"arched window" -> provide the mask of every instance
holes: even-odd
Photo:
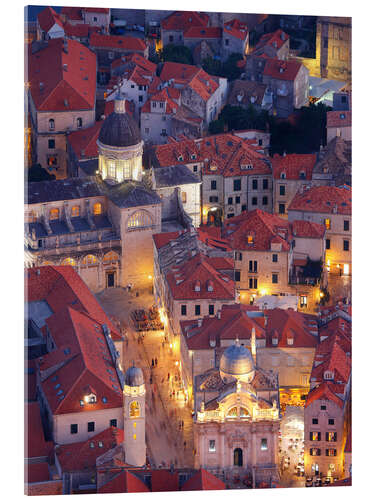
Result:
[[[87,255],[82,259],[82,265],[85,266],[94,266],[98,265],[98,260],[96,256],[91,254]]]
[[[234,451],[234,466],[242,467],[243,465],[243,456],[242,449],[240,448],[236,448]]]
[[[93,207],[93,214],[96,215],[101,215],[102,213],[102,204],[98,202],[99,203],[95,203]]]
[[[49,119],[49,130],[55,130],[55,123],[54,119]]]
[[[141,210],[134,213],[128,220],[127,227],[130,229],[143,228],[152,226],[153,224],[151,216],[145,211]]]
[[[237,417],[237,407],[234,407],[230,409],[227,415],[227,417],[232,418]]]
[[[82,118],[80,117],[78,117],[77,120],[77,128],[82,128],[83,122]]]
[[[129,412],[129,414],[131,418],[136,418],[140,416],[140,406],[139,402],[135,401],[134,401],[130,403]]]
[[[59,209],[57,208],[52,208],[54,209],[50,209],[49,215],[49,219],[51,220],[55,220],[59,219]]]
[[[79,217],[80,213],[80,207],[78,206],[73,206],[71,210],[71,217]]]
[[[244,407],[240,407],[240,417],[249,417],[249,411]]]
[[[105,263],[113,262],[119,260],[119,256],[116,252],[112,251],[109,251],[108,253],[104,255],[103,260],[104,264]]]
[[[70,258],[65,258],[61,263],[61,265],[65,265],[76,266],[77,264],[75,260],[76,259]]]

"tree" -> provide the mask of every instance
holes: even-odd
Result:
[[[193,59],[191,51],[188,47],[181,45],[167,44],[163,49],[160,54],[160,59],[164,62],[168,61],[173,62],[177,62],[179,63],[193,65]]]
[[[33,164],[28,170],[28,182],[36,182],[54,180],[56,179],[56,175],[50,174],[39,164]]]
[[[242,55],[238,53],[232,53],[228,58],[223,64],[222,69],[222,75],[220,76],[226,77],[230,81],[234,80],[240,77],[242,70],[238,67],[237,62],[243,59]]]
[[[212,121],[211,121],[209,125],[209,133],[212,134],[216,134],[223,133],[225,124],[224,120],[220,119]]]

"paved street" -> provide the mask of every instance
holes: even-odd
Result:
[[[126,325],[127,339],[124,343],[123,351],[124,371],[134,362],[143,369],[146,386],[146,437],[151,463],[155,466],[171,465],[189,467],[193,467],[193,438],[191,409],[185,402],[184,394],[180,387],[176,364],[177,358],[172,355],[169,345],[164,342],[164,331],[145,332],[144,337],[135,331],[130,314],[134,309],[148,309],[153,303],[153,296],[150,289],[137,296],[122,289],[107,289],[96,296],[109,316],[119,319],[122,325]],[[157,366],[152,367],[152,361],[157,357]]]
[[[287,406],[280,425],[282,439],[279,439],[279,460],[281,477],[280,484],[283,487],[305,487],[305,478],[297,476],[296,471],[296,467],[303,459],[303,440],[304,436],[303,427],[303,407]]]

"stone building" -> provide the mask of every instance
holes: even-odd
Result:
[[[29,184],[25,220],[25,257],[27,266],[52,264],[73,265],[93,291],[98,291],[107,287],[132,285],[143,286],[149,285],[153,270],[152,234],[161,232],[161,201],[157,194],[142,183],[142,153],[143,145],[137,125],[125,111],[124,100],[117,99],[114,112],[103,121],[98,140],[100,176],[34,183]]]
[[[37,40],[45,40],[57,38],[61,38],[65,36],[64,26],[63,21],[60,15],[51,7],[47,7],[39,13],[37,17],[36,29],[37,31]]]
[[[278,458],[279,404],[278,382],[277,375],[259,368],[255,363],[256,349],[249,350],[237,342],[228,347],[221,356],[219,368],[211,369],[196,377],[194,385],[195,400],[194,439],[196,452],[195,465],[216,473],[223,472],[227,475],[249,473],[254,487],[265,481],[269,484],[278,480]]]
[[[289,35],[282,30],[278,28],[276,31],[262,35],[259,40],[251,54],[259,57],[260,56],[271,58],[275,58],[281,60],[287,60],[289,57],[290,44],[290,40]]]
[[[249,31],[247,25],[236,18],[235,18],[223,24],[222,40],[221,53],[222,59],[225,60],[233,53],[241,54],[243,56],[248,53],[249,35]]]
[[[336,136],[329,142],[325,148],[322,148],[318,155],[317,162],[313,168],[312,179],[312,185],[330,185],[338,187],[345,184],[351,186],[352,182],[352,142],[345,140],[341,137]]]
[[[164,18],[161,22],[161,34],[162,46],[167,46],[168,44],[179,45],[183,45],[184,41],[184,32],[192,27],[197,27],[203,29],[209,26],[209,16],[205,13],[181,11],[176,11]]]
[[[89,49],[75,40],[52,39],[47,42],[38,42],[31,44],[26,78],[29,90],[28,100],[31,121],[33,150],[35,154],[34,162],[38,163],[50,173],[56,175],[57,180],[67,177],[67,148],[66,139],[69,132],[79,130],[94,125],[95,119],[96,75],[96,57]],[[82,78],[77,79],[78,72]]]
[[[227,104],[233,106],[238,106],[248,110],[249,107],[253,107],[258,111],[264,110],[268,111],[272,110],[272,106],[273,102],[272,93],[268,90],[266,85],[259,82],[243,80],[234,80],[231,85],[230,91],[228,97]]]
[[[351,110],[347,111],[331,111],[327,112],[327,143],[329,143],[332,139],[336,137],[340,137],[346,141],[352,141],[352,115]]]

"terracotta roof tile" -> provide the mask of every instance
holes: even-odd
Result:
[[[25,415],[25,458],[47,457],[53,448],[53,443],[45,440],[42,424],[40,408],[39,404],[36,400],[35,402],[25,403],[24,407]]]
[[[93,33],[90,38],[90,47],[101,48],[117,48],[126,50],[131,51],[139,51],[144,52],[146,49],[146,43],[142,39],[130,36],[124,36],[106,35],[95,33]]]
[[[58,24],[62,29],[63,27],[63,23],[58,13],[51,7],[46,7],[45,9],[40,12],[37,16],[37,19],[39,23],[39,25],[43,31],[47,32],[56,24]]]
[[[352,123],[352,115],[351,111],[330,111],[328,112],[327,113],[327,127],[351,127]]]
[[[178,472],[173,473],[167,470],[160,469],[162,470],[151,470],[151,488],[152,492],[174,491],[178,491],[179,489],[178,481],[179,477]]]
[[[80,7],[62,7],[61,12],[61,14],[66,16],[69,20],[77,21],[81,21],[83,20],[82,15],[82,8]]]
[[[143,483],[143,481],[129,471],[125,470],[120,472],[103,485],[98,489],[98,493],[127,493],[148,492],[150,491],[148,487]]]
[[[200,469],[189,479],[185,482],[181,488],[181,491],[206,490],[221,490],[226,489],[226,484],[215,476],[204,469]]]
[[[88,128],[75,131],[71,132],[68,136],[67,139],[75,153],[78,159],[83,159],[98,158],[98,147],[96,142],[98,138],[102,123],[103,122],[98,121],[92,126]]]
[[[282,179],[281,174],[284,174],[286,180],[297,180],[302,179],[311,180],[314,166],[317,161],[317,154],[288,154],[284,156],[276,154],[272,157],[273,177],[276,179]],[[302,178],[300,174],[305,174]]]
[[[206,27],[194,26],[188,28],[184,33],[184,39],[189,38],[208,39],[212,39],[216,38],[220,39],[222,35],[222,31],[220,27]]]
[[[171,241],[178,237],[181,233],[180,231],[174,231],[176,232],[171,232],[154,234],[153,237],[154,242],[157,249],[158,249],[166,245]]]
[[[241,40],[245,40],[245,39],[248,34],[248,29],[246,25],[237,19],[234,19],[224,24],[223,32]]]
[[[25,464],[25,482],[28,483],[42,482],[49,481],[50,477],[48,463],[44,462],[40,463]]]
[[[343,187],[327,186],[315,186],[308,189],[301,193],[297,193],[289,206],[288,210],[304,211],[309,212],[326,213],[333,214],[336,210],[338,214],[351,215],[352,201],[352,195],[351,188],[347,186]]]
[[[274,32],[262,35],[259,41],[255,47],[255,50],[262,48],[268,45],[274,48],[279,49],[289,40],[289,35],[280,29],[279,29]]]
[[[278,59],[272,58],[268,58],[266,62],[263,73],[264,76],[268,76],[275,79],[282,80],[290,81],[294,81],[303,64],[299,62],[294,60],[282,61]]]
[[[161,26],[163,30],[171,30],[184,31],[192,26],[207,27],[209,23],[209,17],[207,14],[203,13],[184,11],[176,11],[161,21]]]
[[[320,239],[324,237],[325,231],[325,225],[303,220],[295,220],[291,223],[292,229],[292,233],[294,237],[307,238],[313,238]]]
[[[335,392],[331,388],[331,384],[327,383],[328,382],[323,382],[323,383],[311,390],[308,395],[305,403],[305,407],[309,406],[313,402],[317,400],[329,400],[333,402],[342,408],[343,408],[344,404],[343,400],[337,396]]]

